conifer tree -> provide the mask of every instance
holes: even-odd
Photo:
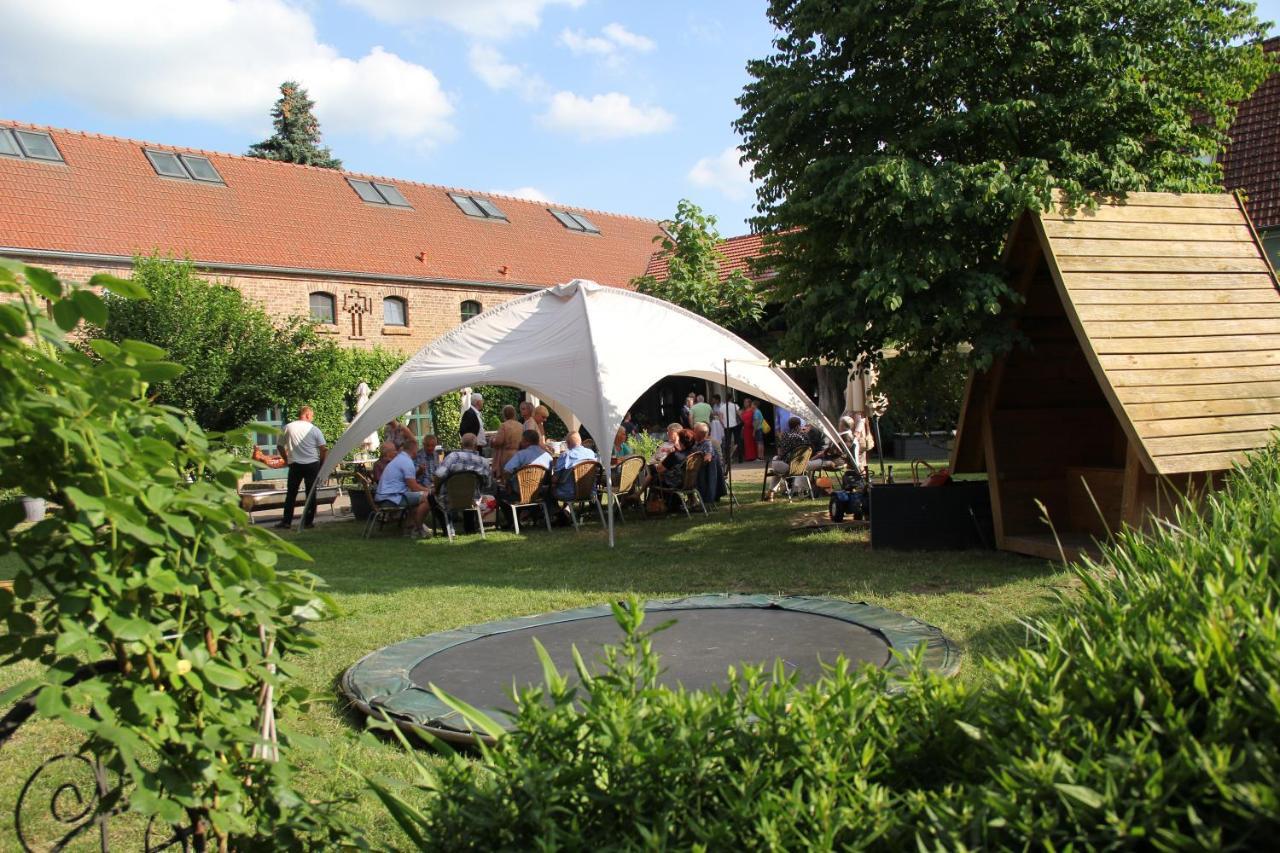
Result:
[[[280,86],[281,97],[276,103],[272,111],[275,133],[264,141],[251,145],[247,156],[341,170],[342,161],[334,156],[329,148],[320,145],[321,135],[319,122],[313,112],[314,103],[308,96],[307,91],[294,81],[286,81]]]

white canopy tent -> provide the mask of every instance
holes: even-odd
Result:
[[[627,410],[642,393],[666,375],[682,375],[727,383],[744,392],[805,415],[806,419],[821,424],[827,435],[839,443],[836,431],[794,382],[753,346],[702,317],[656,298],[583,280],[574,281],[517,298],[482,313],[423,348],[382,384],[327,456],[316,483],[322,483],[363,437],[386,421],[440,395],[473,384],[514,386],[536,394],[561,414],[573,412],[595,439],[602,466],[609,471],[613,438]],[[613,514],[609,514],[609,538],[613,543]]]

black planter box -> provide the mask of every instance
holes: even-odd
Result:
[[[960,481],[937,487],[919,487],[909,484],[873,484],[870,490],[871,510],[871,547],[910,550],[957,550],[994,547],[994,536],[988,483],[984,481]]]
[[[358,520],[367,520],[372,511],[367,493],[362,489],[352,489],[347,492],[350,502],[350,506],[353,516]]]
[[[896,459],[908,460],[921,459],[934,459],[949,456],[953,437],[952,432],[931,432],[927,436],[919,433],[908,434],[898,433],[893,435],[890,445],[892,456]]]

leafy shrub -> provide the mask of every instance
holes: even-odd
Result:
[[[290,656],[313,645],[306,623],[333,610],[317,576],[274,568],[280,555],[307,556],[249,520],[239,505],[234,485],[247,466],[179,409],[150,402],[151,386],[179,378],[183,370],[154,345],[132,340],[91,340],[94,359],[67,344],[66,336],[82,319],[108,327],[107,304],[90,290],[69,290],[48,271],[0,259],[0,383],[0,487],[54,500],[58,507],[40,523],[15,530],[22,515],[19,505],[0,506],[0,556],[15,553],[20,564],[11,590],[0,589],[2,664],[32,660],[42,671],[0,694],[1,706],[33,690],[38,714],[65,722],[85,736],[84,747],[131,784],[127,796],[131,810],[191,830],[190,846],[303,848],[345,835],[326,805],[305,802],[291,789],[288,729],[279,731],[284,761],[266,760],[262,690],[269,686],[277,708],[286,713],[307,698],[305,690],[291,682]],[[136,283],[97,275],[89,284],[112,289],[111,306],[147,295]]]
[[[346,429],[348,412],[355,404],[355,389],[361,381],[367,383],[372,391],[376,391],[405,361],[405,356],[398,352],[376,346],[370,350],[334,347],[323,355],[317,367],[318,383],[303,397],[298,399],[292,408],[301,403],[310,403],[315,411],[315,422],[332,447]]]
[[[545,686],[519,696],[516,728],[473,761],[455,757],[431,767],[421,764],[417,797],[371,781],[402,827],[423,847],[459,849],[569,848],[831,849],[1079,848],[1254,849],[1268,846],[1280,826],[1280,616],[1280,446],[1271,446],[1230,477],[1225,489],[1147,534],[1127,533],[1106,551],[1104,562],[1077,567],[1079,587],[1051,618],[1029,625],[1040,640],[1011,659],[977,664],[990,669],[981,689],[942,679],[907,661],[896,672],[838,667],[817,684],[798,687],[779,671],[737,673],[723,692],[687,693],[658,686],[659,665],[635,607],[615,611],[628,635],[619,650],[607,650],[604,674],[580,673],[590,691],[575,688],[547,666]]]
[[[633,455],[640,455],[647,460],[651,459],[661,443],[660,439],[642,430],[626,438]]]

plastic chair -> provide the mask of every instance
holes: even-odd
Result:
[[[793,453],[789,461],[788,473],[784,474],[773,472],[771,468],[767,468],[762,484],[761,500],[764,500],[769,487],[769,481],[771,477],[776,481],[781,479],[788,501],[792,500],[794,491],[792,483],[794,479],[803,480],[807,488],[810,500],[815,497],[813,485],[807,467],[812,455],[812,447],[803,447]]]
[[[460,513],[465,517],[466,512],[475,512],[481,539],[485,538],[483,515],[478,503],[477,495],[480,481],[478,475],[470,471],[457,471],[442,480],[439,488],[446,497],[449,511],[442,511],[448,540],[452,543],[456,535],[452,520],[453,513]]]
[[[516,491],[516,499],[507,505],[510,510],[515,533],[519,535],[520,529],[518,513],[520,509],[531,507],[541,507],[547,529],[550,533],[551,525],[549,513],[543,495],[548,469],[535,464],[529,464],[516,469],[511,475]]]
[[[678,498],[687,518],[691,516],[688,505],[688,499],[696,500],[697,505],[705,515],[709,514],[707,508],[697,487],[699,474],[706,462],[702,453],[690,453],[685,461],[682,481],[680,486],[676,488],[665,487],[659,484],[650,487],[656,492],[665,495],[673,494]]]
[[[617,482],[614,487],[613,500],[610,504],[610,512],[612,516],[614,506],[617,506],[619,521],[624,521],[624,514],[621,502],[623,498],[637,498],[639,493],[639,479],[645,463],[644,458],[638,455],[623,457],[617,466],[618,474]]]
[[[585,460],[574,465],[570,471],[575,487],[575,493],[571,499],[558,501],[567,509],[576,530],[580,528],[576,507],[581,504],[593,504],[599,516],[602,526],[606,524],[603,509],[598,497],[597,487],[603,469],[598,461]]]
[[[363,538],[370,538],[376,523],[379,533],[385,524],[392,521],[403,523],[408,508],[395,502],[375,500],[376,488],[372,480],[358,475],[369,504],[371,508],[363,533]]]

